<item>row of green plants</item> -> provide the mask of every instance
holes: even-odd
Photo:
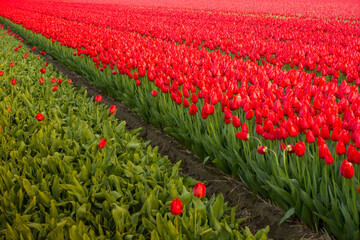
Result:
[[[136,138],[140,130],[126,131],[125,122],[120,122],[115,118],[116,106],[107,107],[101,103],[102,99],[100,95],[93,99],[87,97],[86,89],[78,91],[72,86],[72,82],[37,55],[34,54],[16,38],[4,30],[0,30],[0,148],[1,155],[0,166],[0,239],[172,239],[267,239],[268,227],[260,230],[254,236],[247,227],[243,228],[245,219],[235,217],[236,208],[228,208],[221,194],[209,199],[205,198],[206,186],[187,176],[179,176],[179,162],[173,166],[167,158],[160,156],[156,148],[149,147],[149,142]]]
[[[335,153],[335,143],[329,142],[329,148],[333,154],[335,163],[330,165],[324,164],[324,160],[320,159],[317,147],[312,144],[306,143],[306,136],[302,134],[286,140],[286,151],[282,151],[279,141],[273,141],[257,138],[255,121],[247,121],[244,112],[239,112],[238,118],[249,127],[249,135],[242,141],[235,137],[236,131],[232,125],[225,125],[220,105],[214,105],[214,113],[205,120],[199,114],[189,115],[187,109],[171,100],[170,96],[159,91],[155,85],[148,81],[147,77],[140,78],[136,81],[124,75],[113,75],[111,69],[107,68],[102,71],[96,69],[91,59],[86,57],[82,58],[73,55],[74,49],[69,48],[24,28],[6,19],[1,20],[8,25],[28,41],[42,49],[75,71],[82,75],[96,86],[124,103],[136,111],[142,118],[163,129],[178,140],[195,153],[205,162],[210,161],[217,167],[239,179],[244,183],[254,192],[271,199],[286,211],[284,219],[295,214],[316,231],[323,225],[329,233],[340,239],[360,239],[359,210],[359,195],[356,189],[359,177],[345,178],[340,174],[340,160]],[[304,157],[296,156],[290,148],[300,142],[304,143]],[[265,146],[273,151],[263,155],[258,153],[257,149],[259,145]],[[204,104],[204,100],[200,99],[195,105],[200,110]],[[359,174],[359,166],[354,165],[355,172]]]

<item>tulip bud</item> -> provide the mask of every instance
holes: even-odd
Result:
[[[348,178],[352,178],[354,175],[354,170],[353,166],[351,162],[348,162],[345,158],[342,163],[340,167],[340,172],[343,177]]]
[[[43,114],[39,113],[36,115],[36,119],[39,121],[43,121],[44,119],[44,118]]]
[[[95,98],[96,103],[97,102],[101,102],[102,100],[102,96],[101,95],[97,95]]]
[[[107,142],[107,140],[105,139],[101,139],[99,142],[98,147],[101,149],[105,147]]]
[[[205,196],[206,190],[206,188],[204,184],[199,182],[200,183],[196,183],[193,189],[193,192],[194,196],[201,198]]]
[[[180,215],[182,213],[183,207],[181,200],[180,200],[177,198],[173,200],[170,205],[170,211],[172,215]]]
[[[114,114],[116,111],[116,105],[111,105],[109,110],[111,114]]]

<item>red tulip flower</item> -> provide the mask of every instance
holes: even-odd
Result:
[[[265,146],[260,146],[257,148],[257,152],[260,154],[265,154],[267,152],[268,148]]]
[[[345,158],[342,163],[340,167],[340,172],[343,177],[348,178],[352,178],[354,175],[354,169],[352,163],[348,161]]]
[[[45,68],[41,68],[40,71],[41,73],[45,73],[46,71],[46,69]]]
[[[44,79],[43,78],[39,78],[39,83],[42,84],[44,83]]]
[[[17,84],[17,80],[16,79],[12,79],[11,82],[12,85],[16,85]]]
[[[250,136],[248,133],[243,132],[239,132],[235,134],[237,138],[241,140],[248,141]]]
[[[71,84],[72,84],[72,79],[68,79],[68,83]]]
[[[51,91],[55,92],[53,91],[57,91],[58,87],[59,86],[53,86],[51,90]]]
[[[116,105],[111,105],[109,110],[110,112],[110,113],[114,114],[116,111]]]
[[[107,140],[105,139],[101,139],[99,142],[98,147],[101,149],[105,147],[107,142]]]
[[[235,115],[234,116],[233,114],[232,119],[233,126],[237,128],[241,126],[241,122],[239,118]]]
[[[1,76],[5,73],[3,71],[0,71],[0,76]]]
[[[177,197],[176,199],[174,199],[170,205],[170,211],[172,215],[180,215],[182,213],[183,207],[181,200],[180,201]]]
[[[101,95],[97,95],[95,98],[96,103],[97,102],[101,102],[102,100],[102,96]]]
[[[194,104],[193,103],[190,107],[189,112],[190,115],[195,115],[198,111],[198,109],[196,105]]]
[[[155,90],[152,91],[152,96],[155,97],[158,95],[158,92]]]
[[[306,139],[307,143],[314,143],[315,141],[315,137],[312,131],[310,130],[308,130],[306,134]]]
[[[205,196],[206,190],[206,188],[204,184],[199,182],[200,183],[196,183],[193,189],[193,192],[194,196],[201,198]]]
[[[14,63],[12,62],[10,62],[10,67],[13,67],[14,65]]]
[[[44,119],[44,118],[43,114],[39,113],[36,115],[36,119],[39,121],[43,121]]]
[[[304,142],[301,141],[295,144],[295,152],[297,156],[301,157],[305,155],[305,146]]]
[[[337,145],[336,146],[336,154],[338,155],[342,155],[346,153],[346,149],[345,145],[342,141],[338,141]]]

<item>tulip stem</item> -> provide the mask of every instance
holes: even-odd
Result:
[[[286,162],[286,150],[284,150],[283,153],[284,167],[285,172],[287,179],[289,179],[287,167]]]
[[[199,199],[197,198],[196,197],[197,201],[196,199],[195,213],[195,237],[196,239],[197,231],[197,224],[196,220],[197,216],[197,211],[198,203]]]
[[[178,233],[179,235],[180,233],[178,227],[178,215],[176,215],[175,218],[175,222],[176,230]]]

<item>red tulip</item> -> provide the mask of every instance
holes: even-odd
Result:
[[[72,82],[72,79],[68,79],[68,83],[71,84],[72,84],[73,80]]]
[[[248,133],[243,132],[239,132],[235,134],[237,138],[241,140],[248,141],[248,140],[250,136]]]
[[[36,49],[36,47],[33,47],[32,50],[35,51]]]
[[[346,153],[348,161],[356,164],[360,164],[360,152],[352,145],[354,144],[350,144],[348,148]]]
[[[107,140],[105,139],[101,139],[99,142],[98,147],[101,149],[105,147],[107,142]]]
[[[17,84],[17,80],[16,79],[12,79],[11,82],[12,85],[16,85]]]
[[[101,102],[102,100],[102,96],[101,95],[97,95],[95,98],[96,103],[97,102]]]
[[[56,82],[59,86],[60,85],[62,84],[62,79],[57,79]]]
[[[326,140],[330,138],[329,127],[328,129],[327,125],[323,125],[325,126],[322,126],[320,133],[320,136],[324,139]]]
[[[141,85],[141,82],[138,80],[136,80],[136,85],[139,86]]]
[[[10,67],[13,67],[14,65],[14,63],[12,62],[10,62]]]
[[[345,158],[342,163],[340,167],[340,172],[343,177],[348,178],[352,178],[354,175],[354,169],[352,163],[348,161]]]
[[[44,79],[43,78],[39,78],[39,83],[42,84],[44,83]]]
[[[170,205],[170,211],[172,215],[180,215],[182,213],[183,207],[181,200],[180,200],[177,198],[173,200]]]
[[[158,92],[155,90],[152,91],[152,96],[155,97],[158,95]]]
[[[328,165],[333,163],[334,161],[333,157],[330,152],[331,151],[328,151],[325,156],[324,159],[325,160],[325,164],[327,164]]]
[[[189,112],[190,115],[195,115],[198,111],[198,109],[196,105],[194,104],[193,103],[190,107]]]
[[[338,141],[337,145],[336,146],[336,154],[338,155],[342,155],[346,153],[346,149],[345,145],[342,141]]]
[[[196,183],[193,189],[193,192],[194,196],[201,198],[205,196],[206,190],[206,188],[204,184],[199,182],[200,183]]]
[[[310,130],[308,130],[306,134],[306,139],[307,143],[314,143],[315,141],[315,137],[312,131]]]
[[[257,148],[257,152],[260,154],[265,154],[267,152],[268,148],[265,146],[260,146]]]
[[[55,83],[56,81],[57,80],[53,77],[52,79],[51,77],[51,83]]]
[[[55,91],[58,89],[58,86],[53,86],[51,90],[52,91],[54,92]]]
[[[45,68],[41,68],[40,71],[41,73],[45,73],[46,71],[46,69]]]
[[[301,157],[305,155],[305,146],[304,142],[301,141],[295,144],[295,152],[297,156]]]
[[[0,76],[1,76],[5,73],[3,71],[0,71]]]
[[[43,121],[44,119],[44,118],[43,114],[39,113],[36,115],[36,119],[39,121]]]
[[[189,103],[187,99],[185,98],[183,102],[183,106],[187,108],[187,106],[188,108],[190,104]]]
[[[239,118],[235,115],[234,116],[233,114],[232,119],[233,126],[237,128],[241,126],[241,122]]]
[[[281,141],[280,146],[281,151],[285,151],[286,147],[286,144],[282,142]]]
[[[241,131],[245,133],[248,133],[249,131],[246,123],[244,122],[242,125],[242,130]]]
[[[111,105],[109,110],[110,112],[110,113],[114,114],[116,111],[116,105]]]

